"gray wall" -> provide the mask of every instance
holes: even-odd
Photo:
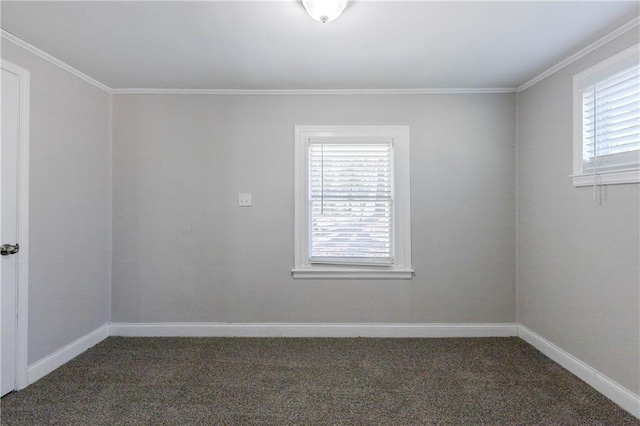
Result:
[[[638,42],[639,36],[636,28],[523,92],[519,94],[518,213],[518,292],[517,303],[518,321],[637,394],[640,394],[640,326],[639,223],[640,185],[613,185],[604,188],[601,206],[592,201],[592,187],[574,188],[568,176],[572,173],[572,76],[589,67]]]
[[[319,96],[114,95],[113,278],[113,321],[120,322],[455,322],[513,322],[515,318],[515,95]],[[362,280],[341,281],[293,280],[289,274],[293,264],[294,124],[320,124],[409,125],[411,129],[412,238],[415,279],[408,281]],[[237,208],[237,193],[253,193],[253,208]]]
[[[52,353],[109,321],[110,227],[110,188],[109,95],[38,57],[2,39],[2,58],[30,71],[30,186],[29,295],[28,360],[32,363]]]

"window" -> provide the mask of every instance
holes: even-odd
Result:
[[[640,49],[637,45],[581,73],[574,76],[574,167],[573,182],[575,186],[629,183],[640,182],[640,66],[639,61]]]
[[[409,128],[405,126],[295,126],[296,197],[295,223],[295,266],[292,272],[295,278],[387,278],[410,279],[413,274],[410,262],[410,215]]]

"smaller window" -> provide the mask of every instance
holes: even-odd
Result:
[[[410,213],[409,128],[405,126],[295,126],[296,205],[295,216],[295,265],[292,271],[294,278],[349,278],[372,279],[382,278],[411,279],[413,272],[411,268]]]
[[[636,45],[605,61],[574,76],[574,173],[572,177],[574,186],[584,186],[640,182],[640,66],[639,62],[640,48]]]
[[[393,168],[392,155],[393,143],[391,139],[378,141],[343,141],[317,139],[309,139],[309,228],[310,263],[368,265],[393,265]]]

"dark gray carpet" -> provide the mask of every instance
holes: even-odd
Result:
[[[502,424],[519,425],[640,425],[639,421],[519,338],[435,339],[317,339],[179,338],[123,338],[111,337],[26,389],[6,396],[1,401],[2,425],[132,425],[239,424],[458,425]]]

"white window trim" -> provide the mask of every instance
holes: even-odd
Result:
[[[640,166],[623,170],[597,171],[595,178],[592,172],[584,172],[582,154],[583,147],[582,132],[582,90],[587,87],[625,67],[638,63],[638,59],[640,55],[640,44],[637,44],[590,68],[573,76],[573,174],[569,176],[572,180],[575,187],[583,186],[640,183]]]
[[[303,279],[412,279],[414,271],[411,267],[410,192],[410,135],[408,126],[332,126],[296,125],[295,130],[295,248],[293,277]],[[334,265],[311,263],[309,259],[308,228],[308,139],[317,137],[388,137],[394,140],[394,170],[395,176],[394,225],[395,253],[393,265]]]

